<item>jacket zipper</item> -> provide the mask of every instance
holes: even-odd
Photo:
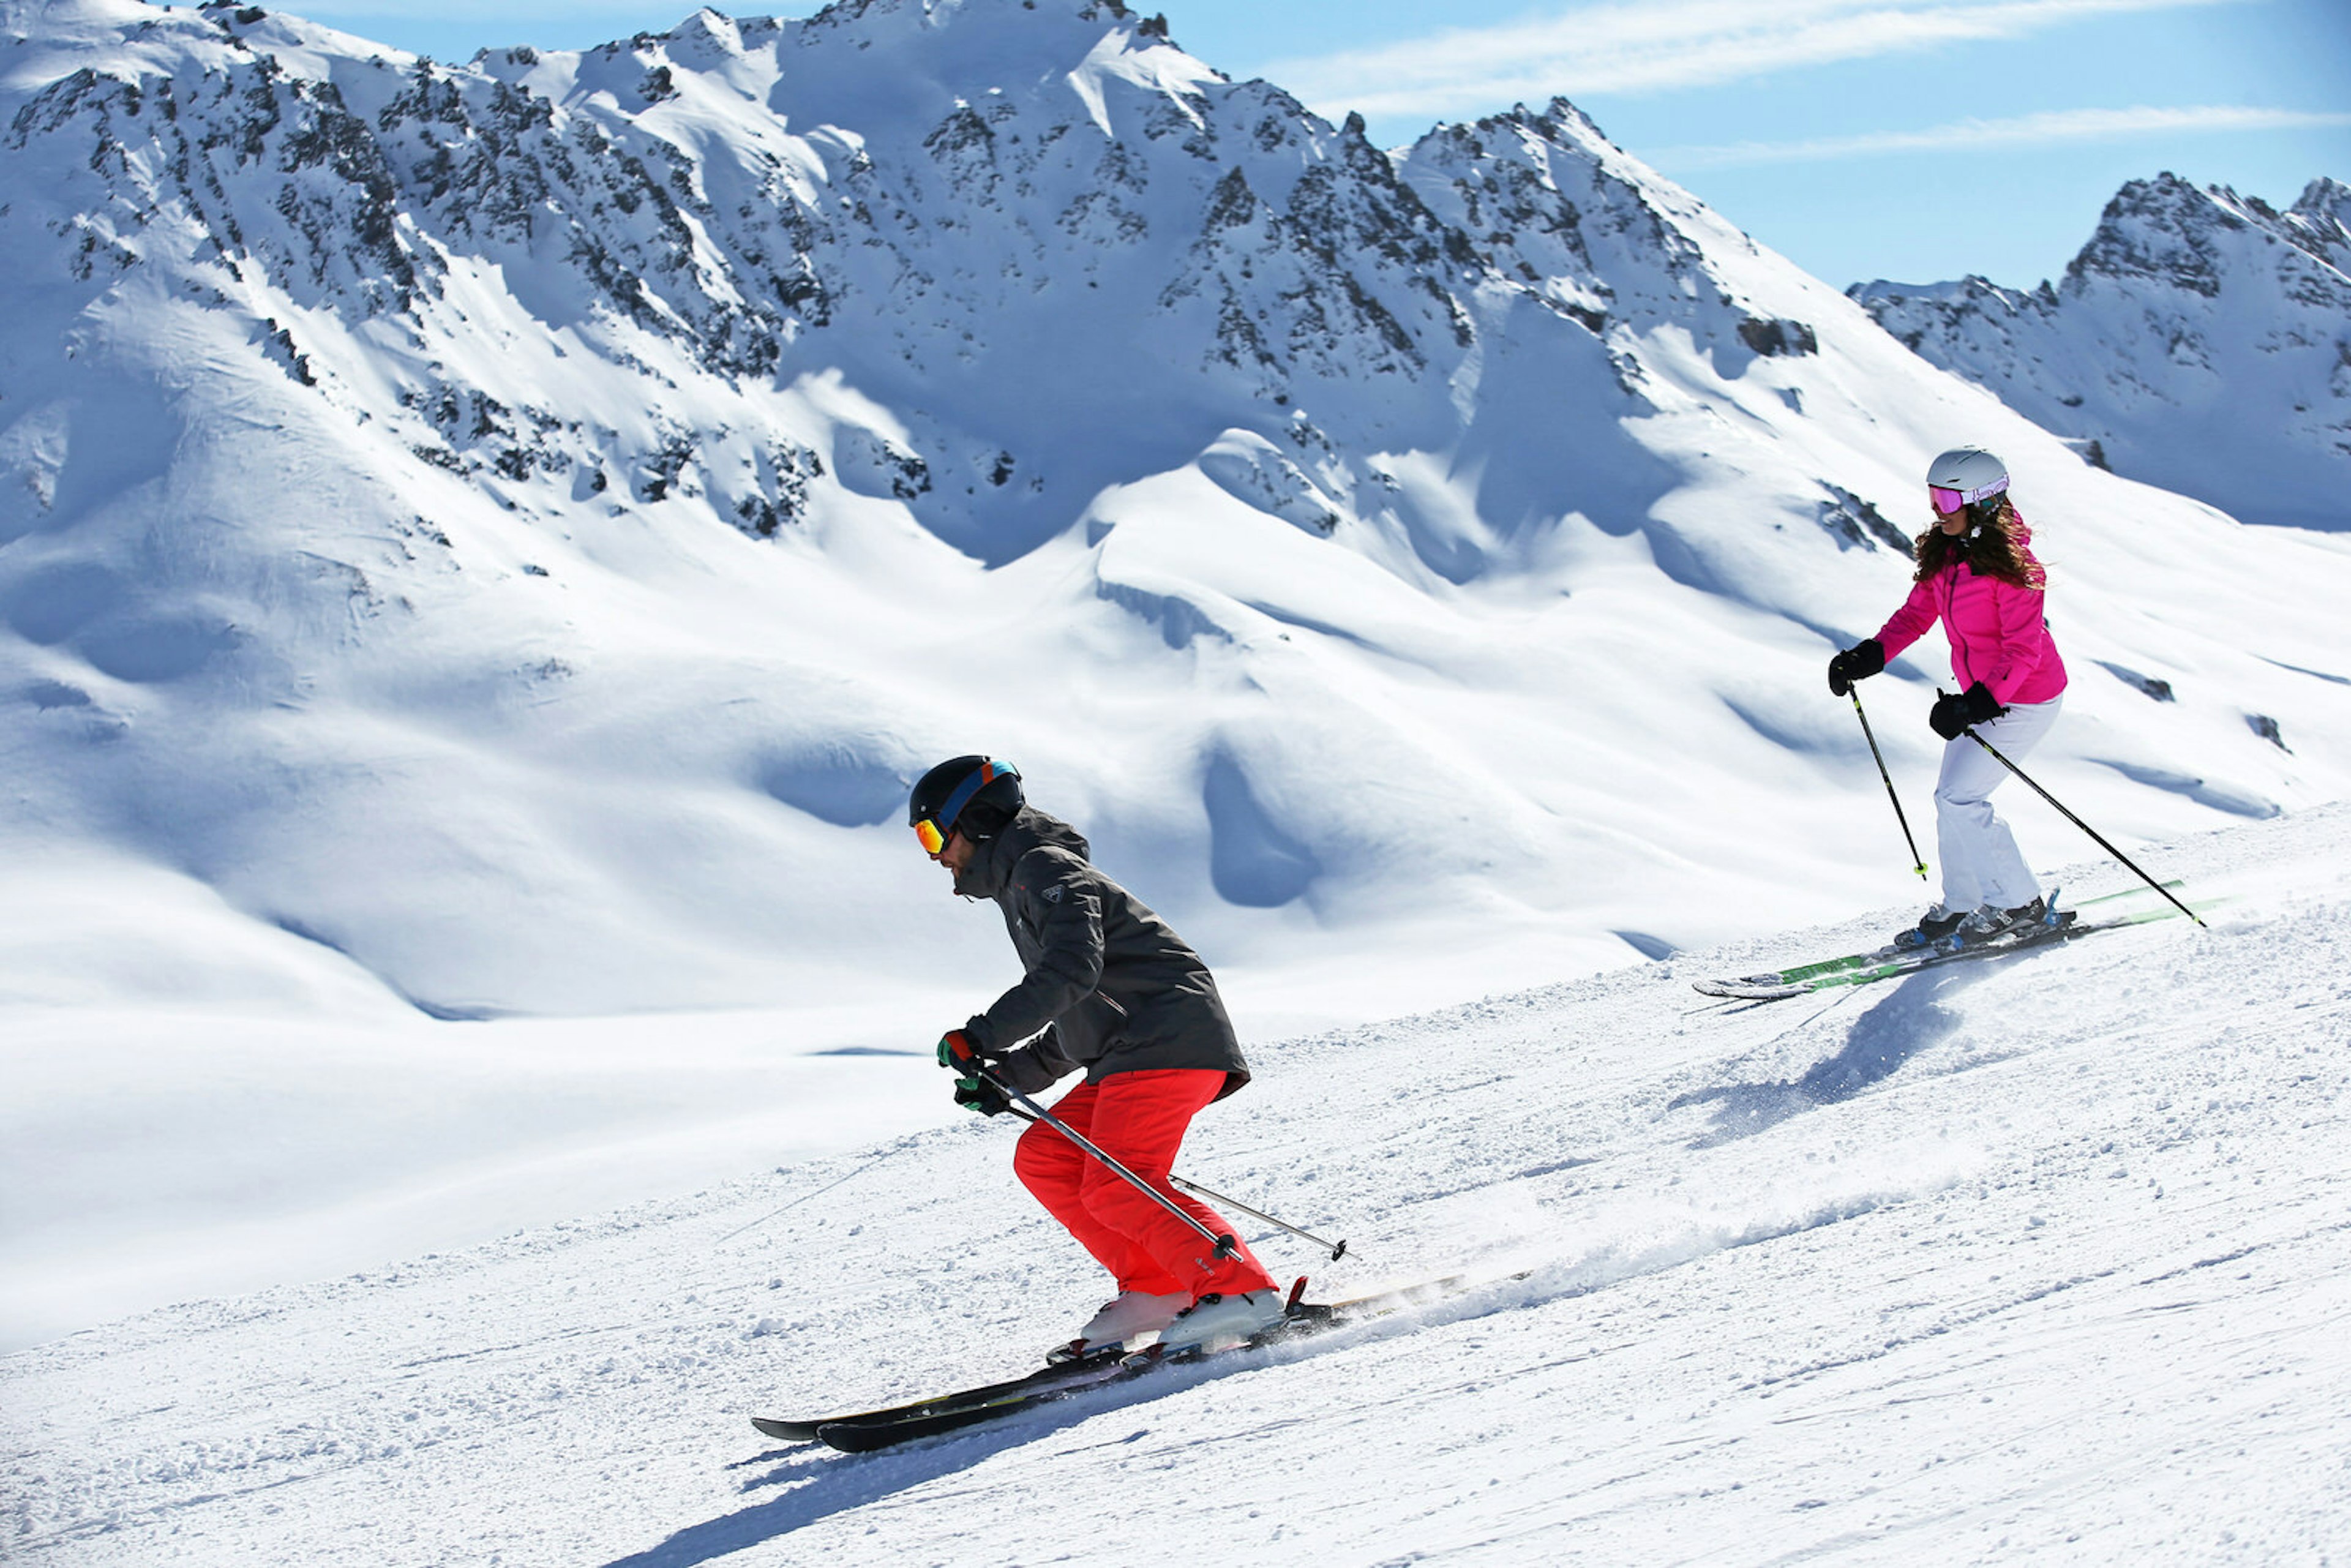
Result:
[[[1947,633],[1960,664],[1958,674],[1962,695],[1972,682],[1972,659],[1964,639],[1959,635],[1955,621],[1956,601],[1960,572],[1965,569],[1965,561],[1955,561],[1947,570],[1943,619]]]

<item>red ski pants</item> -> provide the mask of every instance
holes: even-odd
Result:
[[[1233,1258],[1217,1259],[1211,1242],[1051,1128],[1036,1122],[1019,1139],[1013,1166],[1023,1186],[1115,1277],[1119,1290],[1158,1294],[1248,1291],[1273,1286],[1271,1277],[1243,1244]],[[1235,1233],[1223,1218],[1172,1186],[1167,1177],[1191,1118],[1222,1091],[1226,1074],[1214,1069],[1123,1071],[1072,1090],[1052,1107],[1055,1115],[1217,1235]]]

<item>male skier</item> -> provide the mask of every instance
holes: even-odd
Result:
[[[1209,969],[1161,918],[1088,862],[1086,840],[1067,824],[1025,803],[1017,768],[977,755],[956,758],[928,771],[911,792],[909,820],[927,854],[952,873],[956,894],[997,902],[1026,974],[1018,985],[939,1042],[938,1061],[959,1071],[956,1101],[991,1116],[1007,1108],[1006,1099],[974,1070],[980,1065],[1012,1092],[1032,1096],[1081,1068],[1085,1081],[1052,1106],[1053,1114],[1216,1236],[1233,1234],[1220,1216],[1172,1186],[1168,1173],[1193,1115],[1247,1083],[1250,1076]],[[1131,1346],[1155,1334],[1167,1351],[1247,1337],[1281,1320],[1284,1302],[1270,1276],[1244,1244],[1222,1258],[1199,1232],[1040,1121],[1019,1136],[1013,1166],[1023,1185],[1114,1277],[1118,1292],[1052,1358],[1069,1359],[1115,1343]]]

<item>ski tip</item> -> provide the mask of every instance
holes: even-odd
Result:
[[[1721,1000],[1764,1002],[1783,999],[1805,994],[1815,988],[1795,984],[1771,984],[1742,979],[1739,980],[1708,980],[1693,982],[1693,988],[1700,994]]]

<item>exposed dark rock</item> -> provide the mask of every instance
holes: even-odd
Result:
[[[1817,337],[1813,328],[1804,323],[1785,319],[1764,319],[1747,318],[1740,322],[1737,329],[1740,339],[1755,353],[1765,356],[1810,355],[1818,352]]]
[[[2126,666],[2102,660],[2096,662],[2119,680],[2157,702],[2170,703],[2175,702],[2175,695],[2170,684],[2161,679],[2145,675]]]
[[[1912,551],[1912,540],[1869,501],[1839,486],[1828,484],[1833,499],[1819,503],[1820,524],[1846,545],[1873,549],[1883,546],[1907,558]]]

